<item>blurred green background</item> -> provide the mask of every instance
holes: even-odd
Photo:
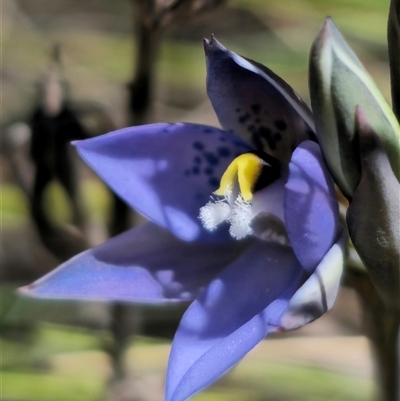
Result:
[[[1,154],[2,296],[1,300],[2,314],[2,399],[12,401],[126,400],[159,401],[163,400],[163,385],[170,341],[139,336],[132,341],[126,354],[127,377],[117,390],[108,385],[112,369],[105,349],[110,345],[110,307],[106,305],[23,300],[16,297],[14,288],[29,282],[57,265],[59,261],[41,243],[29,218],[27,197],[15,175],[15,164],[30,181],[33,167],[26,158],[28,144],[16,142],[16,148],[3,145]],[[389,0],[231,0],[226,6],[198,20],[172,27],[163,38],[156,67],[156,83],[151,120],[156,121],[189,121],[219,125],[205,93],[205,69],[202,38],[213,33],[225,46],[238,53],[263,63],[280,75],[308,102],[307,85],[308,54],[312,41],[326,16],[330,15],[376,81],[385,96],[389,100],[389,79],[386,40],[386,24]],[[105,111],[115,127],[126,126],[127,83],[132,79],[135,62],[132,1],[124,0],[2,0],[2,132],[4,136],[11,124],[27,121],[37,100],[36,85],[49,59],[50,50],[55,43],[61,44],[64,72],[70,86],[70,100],[83,108],[93,105]],[[249,354],[233,371],[212,387],[192,398],[197,401],[338,400],[370,400],[373,396],[372,367],[367,341],[361,334],[359,306],[352,291],[343,289],[334,310],[323,318],[298,332],[279,336],[264,342]],[[105,227],[110,211],[110,195],[101,182],[76,159],[81,179],[82,200],[90,222],[91,243],[99,243],[107,237]],[[71,216],[67,200],[61,188],[54,183],[47,193],[49,213],[58,224],[68,223]],[[132,313],[154,317],[155,332],[160,321],[168,320],[168,314],[160,317],[155,311],[145,309]],[[89,115],[84,124],[94,124]]]

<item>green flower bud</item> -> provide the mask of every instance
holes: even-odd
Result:
[[[387,153],[391,168],[399,181],[400,175],[400,128],[397,120],[389,106],[363,66],[332,22],[328,17],[312,46],[310,57],[310,91],[312,106],[315,118],[317,135],[329,168],[342,192],[350,199],[361,178],[361,164],[358,143],[355,139],[355,107],[359,104],[368,117],[368,121],[379,137],[385,152]]]
[[[382,148],[380,139],[370,125],[361,109],[357,107],[356,114],[356,137],[359,142],[360,157],[362,174],[359,184],[353,193],[353,197],[347,212],[347,222],[350,236],[359,255],[369,272],[372,280],[381,296],[390,306],[400,308],[400,185],[393,173],[386,153]]]

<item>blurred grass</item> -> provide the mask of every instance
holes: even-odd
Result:
[[[2,198],[0,207],[0,211],[3,227],[24,222],[29,216],[29,205],[24,193],[20,190],[18,186],[10,183],[2,183],[1,188],[1,194]],[[89,220],[93,221],[107,219],[109,214],[111,200],[111,196],[109,191],[103,183],[97,180],[85,180],[81,187],[81,198]],[[61,185],[56,182],[52,182],[46,190],[44,198],[45,206],[50,218],[58,224],[64,224],[70,221],[72,213],[67,196]]]
[[[22,369],[28,369],[35,366],[33,362],[36,360],[42,360],[58,353],[71,352],[81,352],[91,350],[99,349],[100,345],[100,341],[99,336],[94,333],[87,330],[64,326],[41,324],[32,332],[28,342],[22,341],[15,341],[11,338],[2,338],[2,368],[5,370]]]
[[[229,378],[238,388],[254,388],[258,390],[260,399],[262,394],[268,394],[268,400],[291,400],[295,401],[300,400],[318,401],[339,400],[366,400],[371,392],[371,383],[367,380],[363,378],[353,377],[322,370],[322,369],[294,366],[290,366],[281,364],[247,360],[245,359],[243,363]]]
[[[198,47],[189,42],[180,41],[174,42],[168,40],[162,48],[159,62],[157,66],[158,72],[158,77],[160,81],[172,86],[191,88],[193,90],[205,91],[205,86],[206,72],[204,60],[204,54],[203,47],[200,41]]]
[[[29,343],[23,343],[10,339],[3,340],[2,349],[3,354],[2,377],[3,384],[2,395],[4,400],[15,401],[41,401],[98,400],[105,388],[105,383],[110,374],[109,364],[106,355],[100,350],[101,342],[96,332],[69,327],[46,324],[41,324],[35,331]],[[372,382],[362,377],[358,377],[310,367],[291,365],[269,361],[267,356],[251,353],[229,374],[208,390],[194,396],[192,401],[261,401],[265,400],[274,401],[292,400],[297,401],[366,401],[372,393]],[[135,373],[131,380],[141,380],[149,375],[157,374],[161,380],[164,375],[169,349],[169,343],[135,339],[127,354],[127,363],[129,370]]]
[[[15,224],[19,223],[24,220],[27,216],[29,211],[27,201],[23,192],[17,185],[9,183],[2,183],[0,188],[1,194],[1,206],[0,213],[2,220],[3,228],[5,224]]]
[[[15,401],[25,400],[28,401],[58,401],[97,400],[101,393],[102,389],[97,380],[90,380],[85,377],[71,378],[59,377],[55,375],[46,374],[2,372],[2,396],[4,400]]]
[[[104,184],[98,180],[85,180],[81,185],[81,197],[84,209],[88,217],[89,221],[106,219],[107,221],[110,208],[111,200],[111,194]],[[56,182],[52,182],[46,191],[44,200],[51,219],[60,224],[70,221],[72,216],[68,198],[61,185]]]

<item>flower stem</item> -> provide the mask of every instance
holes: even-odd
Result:
[[[400,343],[400,317],[398,311],[382,307],[381,302],[369,302],[370,305],[365,308],[367,334],[371,342],[373,353],[375,357],[376,378],[378,387],[379,399],[383,401],[400,401]]]
[[[139,315],[137,309],[121,303],[116,303],[111,305],[111,315],[110,330],[112,338],[112,342],[111,347],[108,348],[108,352],[110,356],[113,369],[112,383],[117,383],[125,378],[126,372],[124,361],[124,355],[129,341],[129,337],[137,332],[139,323]]]
[[[381,401],[400,401],[400,310],[386,305],[376,290],[368,275],[363,273],[347,270],[344,284],[354,288],[358,294],[364,311],[364,327],[365,333],[370,342],[375,364],[375,373],[377,388],[377,399]]]

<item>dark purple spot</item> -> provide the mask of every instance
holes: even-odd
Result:
[[[163,132],[166,133],[170,132],[172,127],[173,127],[174,124],[168,124],[168,126],[163,129]]]
[[[261,110],[261,108],[260,104],[253,104],[252,106],[251,104],[251,109],[254,113],[255,114],[259,114]]]
[[[281,131],[285,131],[287,128],[287,123],[283,120],[275,120],[274,123],[275,127],[279,130]]]
[[[252,141],[254,145],[257,150],[262,151],[264,150],[264,146],[261,138],[258,133],[258,131],[254,131],[252,135]]]
[[[203,131],[203,132],[209,134],[207,133],[212,133],[213,131],[213,129],[211,128],[205,128]]]
[[[201,164],[202,160],[200,156],[195,156],[194,161],[194,163],[199,164]]]
[[[222,157],[229,157],[231,154],[231,152],[229,148],[225,147],[219,147],[217,150],[219,156]]]
[[[217,188],[219,185],[219,181],[218,179],[214,177],[210,177],[208,182],[210,183],[208,184],[214,188]]]
[[[200,142],[197,141],[193,143],[193,146],[195,149],[200,151],[204,149],[204,144]]]
[[[204,169],[204,173],[207,175],[211,176],[214,172],[214,169],[210,167],[208,167]]]
[[[260,133],[264,134],[262,135],[267,135],[267,136],[271,134],[271,129],[267,127],[263,126],[262,125],[259,129]]]
[[[198,166],[194,166],[192,169],[192,173],[196,175],[198,175],[200,172],[200,170]]]
[[[273,138],[271,130],[267,127],[261,126],[257,131],[253,137],[253,141],[254,145],[258,148],[260,148],[260,142],[262,145],[261,139],[264,139],[267,143],[270,149],[274,150],[275,148],[276,150],[276,139]]]
[[[238,122],[242,124],[243,124],[249,120],[251,116],[249,115],[251,114],[248,113],[244,114],[245,115],[239,117]]]
[[[189,171],[188,169],[184,171],[184,175],[186,176],[190,176],[191,174],[190,169]]]
[[[196,193],[195,198],[196,200],[200,200],[204,198],[204,194],[200,193]]]
[[[223,136],[221,136],[220,135],[219,140],[223,142],[227,140],[227,138]]]
[[[235,110],[238,114],[241,110],[240,108],[236,108]]]
[[[213,166],[219,165],[218,164],[219,162],[219,158],[215,155],[214,154],[209,152],[205,152],[204,155],[205,160],[206,158],[207,163]]]

